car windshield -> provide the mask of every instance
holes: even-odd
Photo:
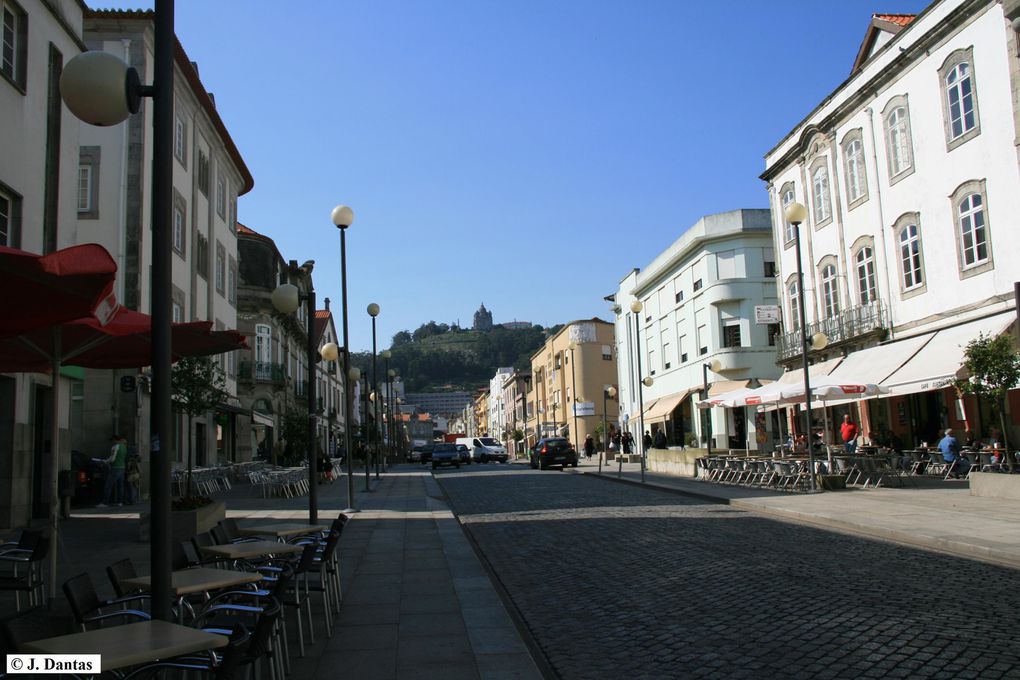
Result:
[[[457,445],[455,449],[459,452],[467,451],[468,450],[466,446],[464,445]]]
[[[482,445],[487,446],[500,446],[500,442],[492,438],[480,438],[479,440]]]
[[[438,444],[433,448],[433,453],[440,452],[454,452],[457,450],[453,444]]]

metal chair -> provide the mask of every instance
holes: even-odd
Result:
[[[29,541],[24,541],[25,533],[18,545],[32,544],[32,549],[27,551],[23,548],[17,547],[0,554],[0,565],[11,567],[11,571],[0,575],[0,591],[13,591],[15,595],[16,612],[21,612],[21,593],[26,593],[29,607],[42,606],[46,599],[43,563],[48,553],[50,540],[47,536],[32,534]]]
[[[147,613],[136,609],[118,609],[107,612],[102,610],[108,607],[121,606],[128,602],[141,600],[139,596],[131,596],[106,600],[102,600],[98,597],[91,579],[87,573],[82,573],[63,582],[62,589],[69,603],[75,619],[82,631],[87,630],[90,624],[103,624],[106,620],[132,618],[140,620],[148,620],[152,617]]]

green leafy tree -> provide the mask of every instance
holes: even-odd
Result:
[[[1020,355],[1014,347],[1012,337],[1005,334],[994,336],[982,334],[968,344],[965,350],[964,368],[969,378],[957,381],[956,385],[960,392],[986,398],[991,405],[993,414],[998,416],[1003,436],[1003,445],[1009,450],[1008,433],[1005,422],[1005,408],[1007,392],[1020,382]],[[1005,456],[1011,472],[1014,466],[1013,456]]]
[[[282,429],[283,437],[287,444],[284,459],[280,464],[289,465],[301,459],[303,452],[307,452],[309,446],[308,431],[308,413],[299,409],[292,408],[282,415]]]
[[[229,396],[225,389],[225,378],[219,364],[208,357],[187,357],[177,362],[173,367],[171,375],[171,396],[174,409],[188,416],[186,497],[190,498],[192,494],[193,447],[191,434],[193,418],[207,413]]]

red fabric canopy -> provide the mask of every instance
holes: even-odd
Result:
[[[94,318],[86,318],[28,332],[14,337],[0,338],[0,372],[49,372],[55,359],[62,364],[105,369],[142,367],[151,364],[151,317],[120,306],[107,325],[102,325]],[[172,324],[172,352],[174,361],[187,356],[208,356],[247,347],[244,336],[236,331],[211,331],[211,321]]]
[[[0,288],[8,292],[0,310],[0,337],[6,337],[84,317],[91,317],[103,323],[108,321],[118,306],[113,289],[117,265],[106,249],[97,244],[83,244],[42,255],[0,246]]]

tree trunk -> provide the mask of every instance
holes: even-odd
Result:
[[[1007,465],[1010,473],[1013,473],[1015,465],[1014,457],[1010,452],[1004,414],[1005,414],[1005,396],[1000,400],[999,407],[999,413],[1000,425],[1002,433],[1002,444],[1005,451],[1004,455],[1006,459]]]

